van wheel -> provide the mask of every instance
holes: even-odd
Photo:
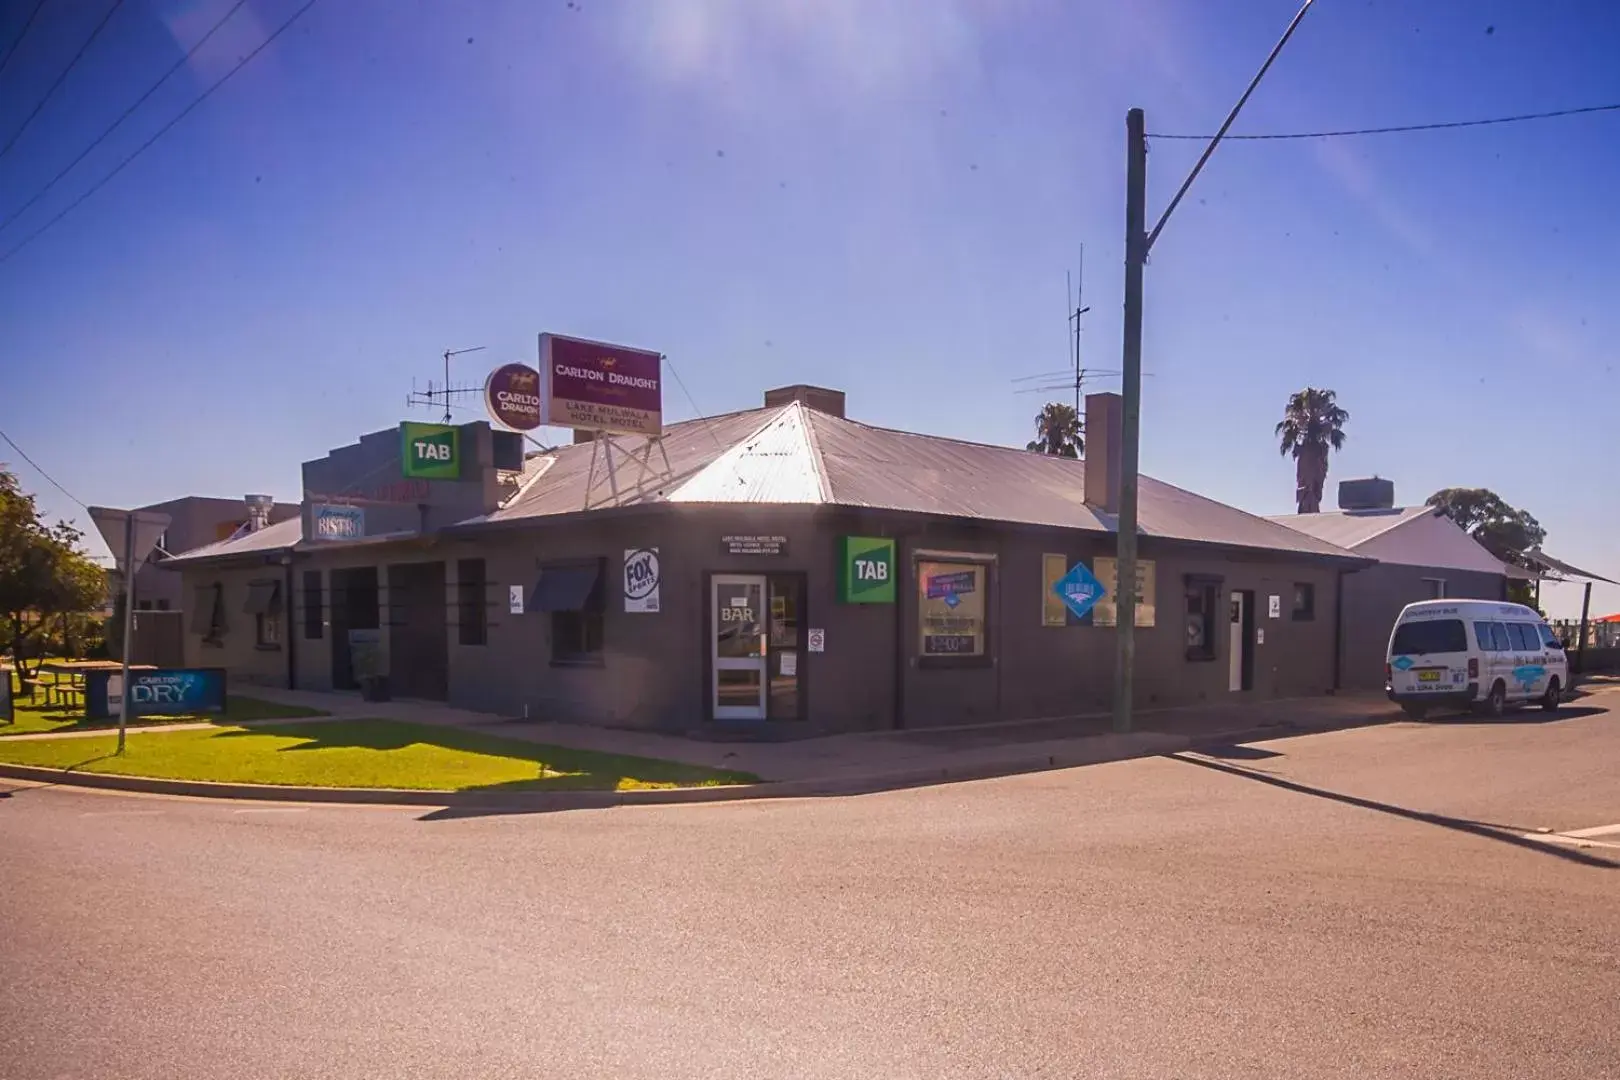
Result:
[[[1421,721],[1426,718],[1427,712],[1427,707],[1421,704],[1416,704],[1408,703],[1401,706],[1402,710],[1409,719]]]
[[[1479,713],[1487,717],[1498,718],[1504,714],[1506,703],[1506,691],[1505,684],[1498,679],[1492,686],[1487,696],[1478,706]]]
[[[1548,686],[1540,702],[1541,707],[1548,711],[1556,711],[1561,703],[1561,686],[1558,678],[1554,677],[1549,680]]]

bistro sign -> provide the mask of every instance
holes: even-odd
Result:
[[[520,363],[510,363],[492,370],[486,381],[484,391],[486,407],[492,418],[509,429],[520,431],[534,430],[541,425],[540,373],[531,367]]]
[[[540,365],[539,422],[545,425],[614,434],[654,436],[662,435],[661,354],[650,351],[544,333],[539,338]]]
[[[339,541],[359,539],[365,535],[364,511],[361,507],[326,504],[312,504],[311,509],[313,539],[323,541]]]

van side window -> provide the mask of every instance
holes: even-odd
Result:
[[[1500,652],[1509,651],[1511,647],[1506,628],[1501,622],[1491,622],[1493,650]]]
[[[1493,637],[1491,631],[1491,623],[1480,621],[1474,623],[1475,636],[1478,644],[1478,648],[1482,651],[1493,651],[1495,647],[1493,643]]]
[[[1551,627],[1542,623],[1539,627],[1540,634],[1544,647],[1551,649],[1562,649],[1562,645],[1557,636],[1554,632]]]
[[[1506,627],[1509,639],[1510,647],[1513,651],[1518,652],[1526,651],[1533,646],[1526,640],[1525,625],[1517,623],[1508,623]]]

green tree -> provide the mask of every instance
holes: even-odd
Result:
[[[1274,429],[1279,438],[1281,456],[1293,455],[1296,465],[1296,505],[1300,514],[1319,512],[1328,471],[1330,451],[1341,450],[1346,437],[1343,428],[1351,414],[1336,404],[1336,391],[1307,387],[1289,397],[1283,418]]]
[[[1523,554],[1545,541],[1546,531],[1533,515],[1512,506],[1491,490],[1482,488],[1447,488],[1436,492],[1426,500],[1426,505],[1438,509],[1500,560],[1520,567],[1528,565]],[[1529,584],[1521,581],[1509,581],[1509,599],[1528,604],[1532,599]]]
[[[1026,445],[1028,451],[1073,459],[1078,458],[1084,450],[1083,424],[1074,406],[1059,402],[1047,403],[1033,419],[1037,438]]]
[[[52,628],[65,626],[63,617],[83,614],[102,604],[105,594],[105,574],[81,549],[82,534],[65,521],[47,525],[40,517],[34,496],[22,490],[13,474],[0,469],[0,646],[12,654],[21,677],[33,679]]]

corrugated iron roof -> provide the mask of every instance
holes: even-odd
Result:
[[[1098,512],[1084,502],[1085,463],[1016,449],[880,428],[813,410],[797,402],[674,424],[666,429],[660,449],[641,437],[616,437],[613,447],[581,443],[559,448],[525,469],[525,486],[501,509],[459,524],[471,528],[610,507],[658,503],[829,504],[1113,533],[1118,528],[1114,516]],[[1349,557],[1351,553],[1332,542],[1144,476],[1139,493],[1139,528],[1147,536],[1321,556]],[[189,552],[188,558],[216,557],[295,545],[300,537],[298,518],[236,540]],[[611,452],[618,492],[614,495],[603,459]]]
[[[209,558],[275,551],[294,547],[302,539],[302,516],[294,516],[252,532],[243,533],[235,538],[223,540],[192,549],[163,561],[165,566]]]
[[[809,414],[833,503],[1106,532],[1118,531],[1114,516],[1101,513],[1084,503],[1085,462],[1016,449],[883,429],[820,413]],[[1143,535],[1317,555],[1349,555],[1344,549],[1226,505],[1143,475],[1139,490],[1139,528]]]
[[[1411,520],[1435,513],[1433,508],[1425,506],[1403,508],[1321,512],[1314,514],[1272,515],[1269,520],[1347,549],[1353,549]]]

